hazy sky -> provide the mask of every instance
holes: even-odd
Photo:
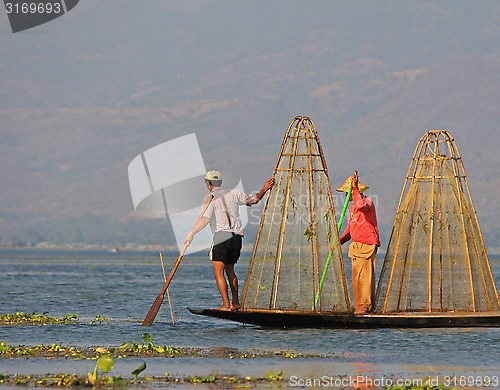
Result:
[[[375,154],[361,145],[363,156],[355,165],[376,184],[373,188],[387,199],[386,220],[391,220],[409,159],[419,137],[436,126],[452,126],[475,179],[482,181],[479,156],[490,152],[493,143],[479,144],[477,134],[484,138],[496,130],[498,110],[491,106],[498,90],[492,82],[500,52],[500,4],[496,1],[247,1],[83,0],[65,16],[24,32],[12,34],[6,13],[0,15],[0,137],[0,178],[6,189],[0,207],[6,213],[66,215],[72,210],[86,210],[124,218],[132,209],[125,167],[138,153],[170,139],[196,131],[207,166],[217,165],[236,178],[245,175],[250,190],[255,190],[272,171],[286,126],[295,115],[311,115],[319,129],[329,167],[338,182],[353,169],[346,151],[350,135],[359,132],[375,138]],[[400,146],[389,153],[381,151],[389,140]],[[499,158],[489,153],[487,166],[495,165]],[[472,85],[481,86],[479,92],[463,95]],[[396,104],[404,98],[406,115]],[[0,225],[11,223],[0,216]],[[397,178],[387,181],[387,172]]]

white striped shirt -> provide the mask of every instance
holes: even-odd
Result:
[[[244,232],[239,212],[239,205],[250,205],[258,203],[259,199],[254,195],[248,195],[235,189],[229,190],[224,189],[221,187],[215,187],[212,191],[213,198],[210,204],[204,214],[204,217],[209,218],[209,222],[212,233],[215,233],[221,231],[231,232],[243,236]]]

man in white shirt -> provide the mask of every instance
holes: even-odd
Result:
[[[238,294],[238,280],[233,268],[240,256],[242,245],[242,240],[244,233],[239,213],[239,205],[244,204],[250,206],[259,202],[265,194],[274,184],[274,178],[269,179],[258,193],[253,195],[247,195],[235,189],[227,190],[222,188],[222,177],[220,172],[213,170],[206,173],[205,182],[210,193],[205,201],[205,205],[209,202],[204,213],[200,217],[193,228],[186,236],[184,243],[189,247],[195,234],[202,230],[209,223],[214,236],[210,253],[216,281],[223,303],[218,309],[223,310],[238,310],[240,306]],[[224,273],[227,275],[231,292],[231,302],[229,301],[228,286]]]

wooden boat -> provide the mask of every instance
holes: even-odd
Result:
[[[227,311],[215,309],[197,309],[187,308],[191,313],[211,317],[270,328],[319,328],[352,329],[397,328],[438,328],[461,327],[500,327],[500,312],[496,311],[490,312],[478,312],[474,313],[464,312],[429,313],[425,312],[421,313],[375,314],[355,315],[351,313],[303,312],[280,310],[261,310],[253,309],[233,311]]]

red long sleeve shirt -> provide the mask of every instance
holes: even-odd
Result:
[[[352,194],[353,203],[350,207],[350,217],[346,229],[339,239],[341,244],[343,244],[351,239],[356,242],[360,242],[366,244],[374,244],[378,246],[381,245],[379,237],[375,207],[372,200],[369,198],[360,194],[358,187],[353,187]]]

